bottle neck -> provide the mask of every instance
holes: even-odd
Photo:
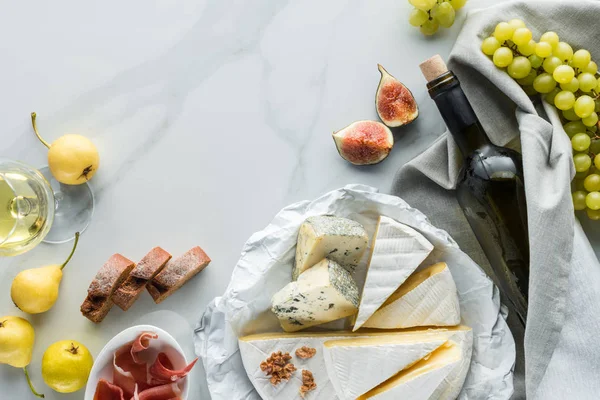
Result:
[[[452,72],[448,71],[427,84],[428,89],[431,97],[436,103],[439,110],[462,155],[466,157],[478,150],[491,144],[473,109],[461,87],[457,78]]]

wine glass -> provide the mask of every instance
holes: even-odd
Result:
[[[82,233],[88,226],[92,216],[94,207],[94,196],[88,184],[74,186],[61,184],[52,177],[48,168],[37,169],[17,161],[0,158],[0,256],[13,256],[21,254],[33,248],[43,240],[50,243],[62,243],[73,239],[76,231]]]

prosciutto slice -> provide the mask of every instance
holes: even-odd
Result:
[[[97,386],[94,396],[93,400],[125,400],[123,390],[118,386],[112,384],[104,379],[100,379]]]
[[[155,361],[151,366],[149,371],[151,378],[151,382],[156,383],[166,383],[175,382],[185,377],[192,369],[198,360],[197,358],[184,368],[180,370],[174,370],[171,361],[165,353],[159,353]]]
[[[136,390],[134,397],[130,400],[181,400],[180,396],[182,392],[177,383],[173,383],[164,385],[152,387],[143,391],[138,394]]]

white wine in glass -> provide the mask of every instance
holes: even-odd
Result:
[[[32,167],[16,161],[0,158],[0,256],[14,256],[25,252],[40,243],[49,232],[53,222],[55,213],[55,201],[52,188],[49,183],[39,171]]]

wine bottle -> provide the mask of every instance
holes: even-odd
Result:
[[[456,193],[458,201],[495,274],[496,281],[504,297],[507,298],[524,325],[526,320],[529,273],[529,246],[527,228],[527,216],[523,174],[522,158],[518,152],[491,143],[461,87],[458,79],[446,66],[440,56],[435,56],[421,64],[422,71],[428,81],[427,87],[464,159],[456,187]]]

